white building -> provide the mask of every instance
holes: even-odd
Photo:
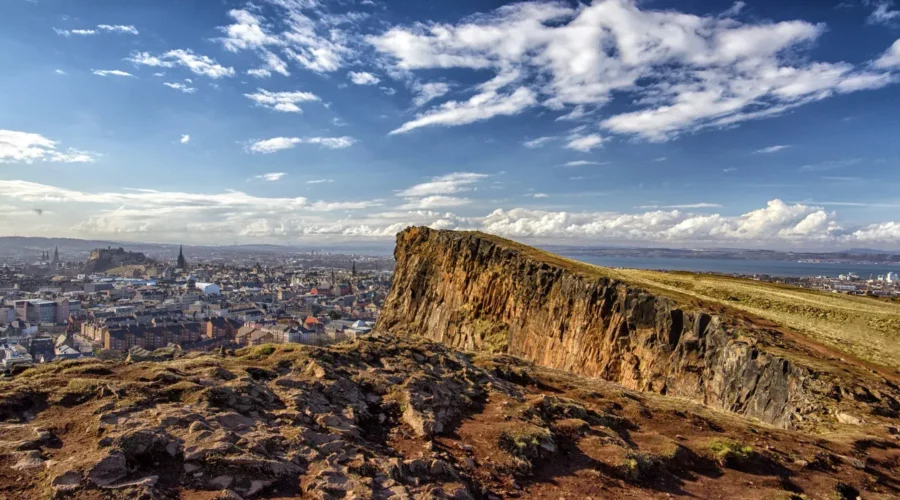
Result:
[[[887,283],[891,283],[895,282],[900,281],[900,276],[898,276],[898,273],[894,272],[888,272],[886,276],[885,280]]]
[[[195,287],[203,293],[208,295],[212,294],[216,295],[221,294],[221,286],[211,283],[196,282]]]

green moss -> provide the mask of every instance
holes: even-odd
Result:
[[[721,466],[738,466],[750,460],[754,454],[753,448],[729,439],[714,439],[706,445],[713,459]]]
[[[504,353],[508,352],[510,334],[508,325],[504,323],[497,323],[482,319],[477,319],[472,322],[474,335],[481,340],[481,350],[491,353]]]
[[[237,356],[250,360],[258,360],[267,358],[276,352],[276,347],[271,344],[263,344],[263,345],[248,347],[236,351]]]

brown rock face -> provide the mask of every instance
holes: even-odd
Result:
[[[884,408],[897,406],[895,386],[857,367],[853,378],[836,376],[842,370],[837,361],[816,359],[812,351],[789,343],[779,331],[756,327],[746,320],[714,314],[702,305],[684,305],[612,279],[587,275],[567,267],[561,259],[541,259],[541,253],[479,233],[430,230],[416,227],[398,234],[394,282],[377,325],[379,329],[397,334],[418,335],[463,349],[510,353],[543,366],[616,382],[628,388],[682,397],[784,427],[813,420],[833,420],[841,393],[853,394],[865,386]],[[851,412],[870,412],[872,408],[845,397],[841,404],[851,405]]]

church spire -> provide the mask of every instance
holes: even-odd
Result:
[[[187,265],[186,260],[183,254],[183,245],[180,245],[178,259],[177,257],[176,267],[185,270],[187,269]]]

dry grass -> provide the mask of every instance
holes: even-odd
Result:
[[[519,252],[526,257],[561,267],[591,279],[613,278],[675,300],[683,304],[695,303],[722,306],[741,311],[792,329],[832,348],[850,353],[861,359],[895,369],[900,359],[900,304],[863,297],[823,292],[783,285],[718,275],[605,268],[572,260],[538,249],[491,235],[477,233],[482,237]]]

